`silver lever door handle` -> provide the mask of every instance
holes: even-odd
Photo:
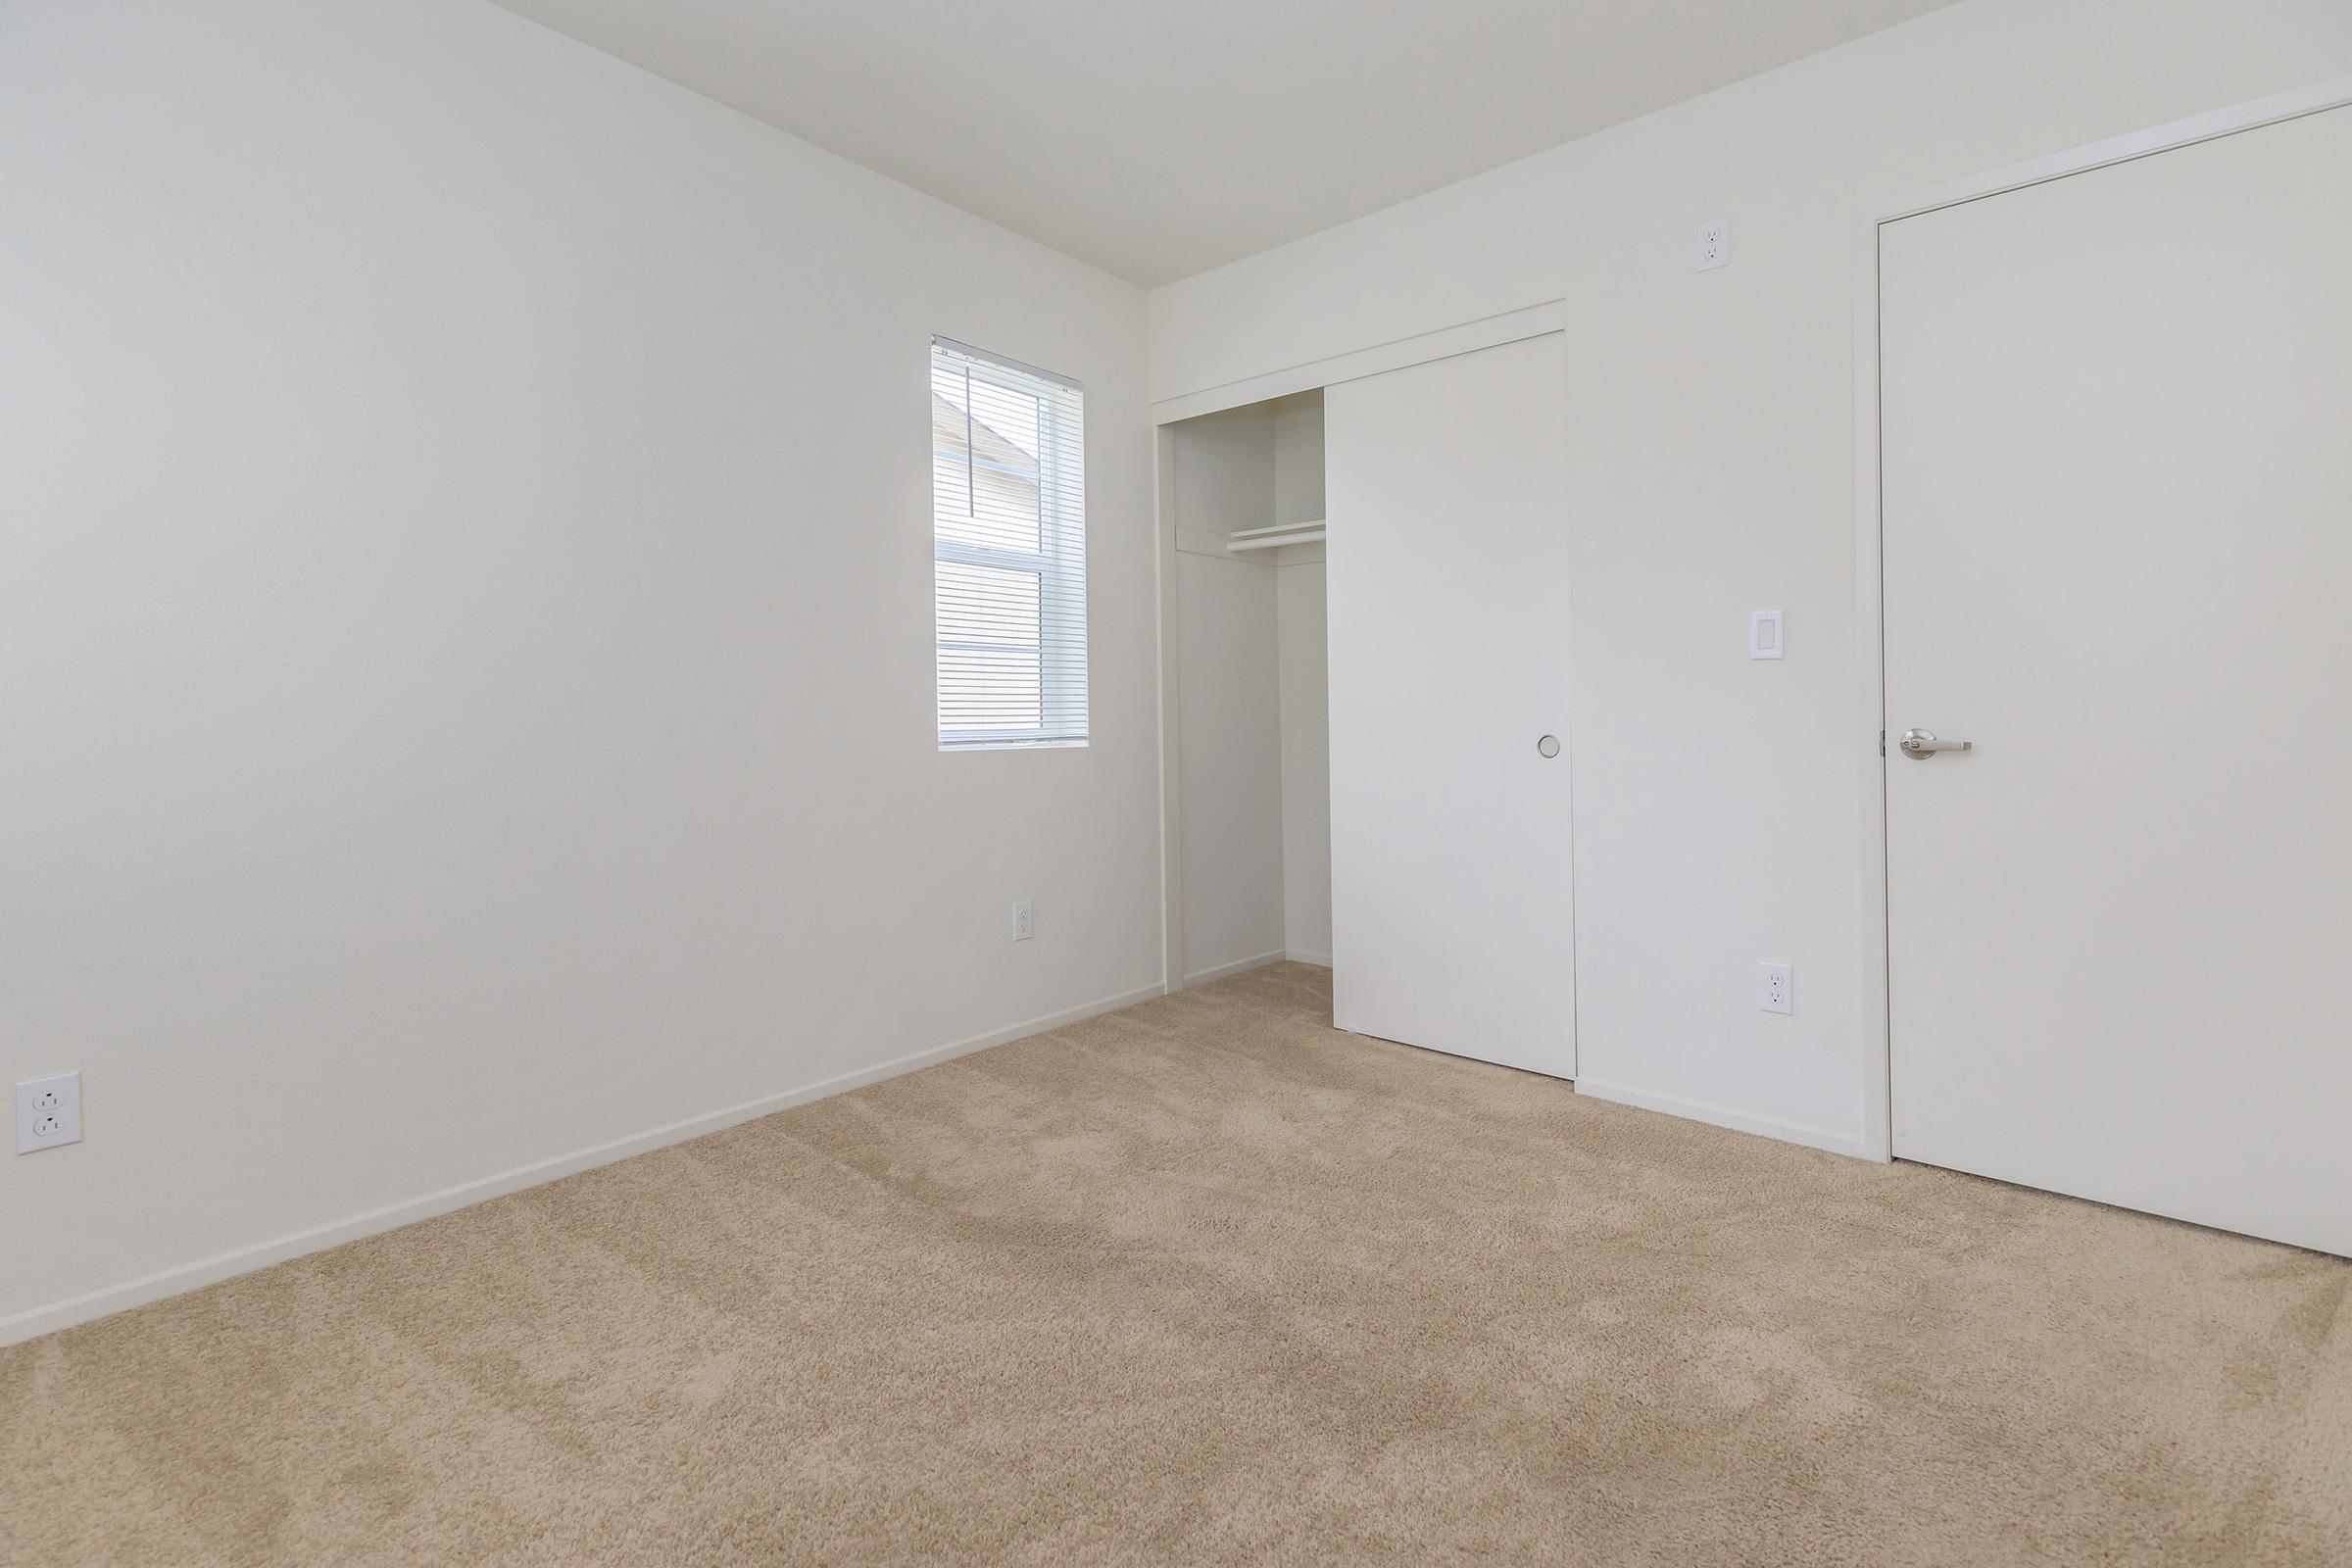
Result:
[[[1941,752],[1966,752],[1973,749],[1973,742],[1940,740],[1930,730],[1915,728],[1904,732],[1899,741],[1899,748],[1906,756],[1918,760],[1926,760],[1934,754]]]

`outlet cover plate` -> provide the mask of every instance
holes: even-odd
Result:
[[[1717,269],[1728,265],[1728,220],[1719,218],[1701,224],[1695,234],[1695,270],[1701,271]]]
[[[1758,1005],[1761,1010],[1790,1015],[1793,1010],[1792,972],[1790,965],[1766,961],[1759,964]]]
[[[22,1081],[15,1087],[17,1152],[22,1154],[79,1142],[82,1136],[78,1072]]]

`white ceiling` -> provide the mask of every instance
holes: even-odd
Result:
[[[1931,11],[1949,0],[500,0],[500,4],[906,183],[1142,284],[1156,284],[1237,259]]]

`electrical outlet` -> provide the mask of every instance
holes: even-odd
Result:
[[[1696,232],[1696,270],[1707,270],[1728,265],[1728,219],[1717,219],[1702,224]]]
[[[1758,1005],[1761,1010],[1785,1014],[1792,1014],[1792,968],[1786,963],[1764,962],[1759,965],[1760,983]]]
[[[1032,909],[1030,901],[1023,900],[1011,905],[1012,922],[1012,940],[1016,942],[1029,940],[1032,935]]]
[[[78,1073],[70,1073],[21,1082],[16,1085],[17,1152],[21,1154],[79,1142],[82,1136]]]

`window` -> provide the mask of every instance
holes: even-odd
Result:
[[[1087,739],[1087,693],[1083,391],[1076,383],[937,338],[931,360],[936,656],[939,744],[942,749],[1084,745]]]

